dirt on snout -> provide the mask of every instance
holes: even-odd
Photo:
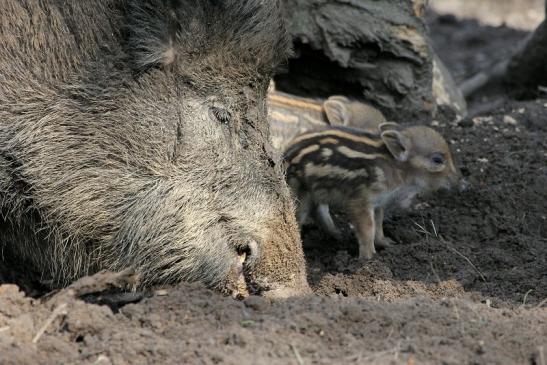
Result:
[[[86,302],[67,292],[45,294],[39,285],[25,280],[25,269],[0,267],[0,319],[0,364],[414,364],[547,364],[547,97],[529,101],[514,101],[499,88],[488,90],[474,97],[469,106],[476,114],[455,124],[442,116],[433,122],[451,144],[456,158],[472,186],[466,192],[445,192],[421,199],[408,211],[392,211],[385,225],[386,234],[396,242],[369,261],[357,259],[357,243],[341,215],[335,216],[344,228],[345,242],[335,242],[313,226],[305,227],[304,241],[313,295],[273,303],[258,296],[238,302],[210,291],[197,284],[183,284],[153,292],[152,296],[136,297],[135,303],[112,307]],[[475,22],[432,16],[431,23],[433,38],[440,56],[461,80],[479,70],[477,62],[487,65],[495,61],[526,34],[504,27],[484,27]]]

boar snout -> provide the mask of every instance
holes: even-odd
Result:
[[[291,202],[285,203],[286,211],[277,214],[265,225],[266,229],[256,230],[263,239],[262,243],[259,247],[260,253],[256,260],[250,261],[247,267],[247,276],[250,289],[253,294],[259,294],[271,298],[285,298],[291,296],[307,294],[311,291],[306,278],[306,267],[299,232]]]
[[[237,250],[237,257],[228,277],[228,282],[226,286],[227,292],[235,299],[242,300],[249,296],[249,294],[262,295],[271,299],[282,299],[294,296],[312,293],[305,276],[301,274],[293,274],[293,279],[282,283],[275,282],[275,278],[267,278],[269,277],[257,278],[253,278],[252,267],[255,265],[260,265],[259,245],[256,241],[252,240],[249,244]],[[267,283],[274,281],[271,285]]]

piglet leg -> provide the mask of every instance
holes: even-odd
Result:
[[[392,240],[386,237],[385,237],[383,229],[384,212],[384,208],[379,207],[374,210],[375,230],[375,246],[380,248],[384,248],[388,247],[392,244]]]
[[[329,206],[326,204],[319,204],[314,210],[316,224],[317,222],[325,232],[335,239],[339,241],[342,239],[342,234],[336,226],[333,220],[329,210]]]
[[[355,232],[359,242],[359,257],[370,259],[376,253],[374,245],[375,233],[375,229],[374,208],[370,206],[365,205],[363,206],[354,206],[349,209],[350,219],[355,229]]]
[[[310,212],[313,209],[312,204],[313,206],[312,201],[308,193],[304,194],[302,194],[298,202],[297,212],[296,212],[299,225],[300,229],[305,225],[308,219]]]

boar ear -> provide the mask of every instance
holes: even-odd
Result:
[[[172,64],[180,56],[175,46],[175,34],[177,21],[175,13],[166,1],[160,2],[148,0],[141,1],[128,1],[125,29],[127,32],[127,52],[132,56],[135,68],[141,70],[156,66],[166,66]]]
[[[125,33],[127,52],[131,57],[137,69],[145,69],[156,66],[174,65],[179,70],[193,74],[194,70],[203,71],[216,70],[228,70],[242,76],[241,82],[246,84],[248,78],[255,80],[257,70],[263,78],[271,75],[278,64],[286,60],[290,51],[290,39],[285,29],[279,1],[249,0],[123,0],[127,4],[125,12]]]
[[[379,124],[378,128],[380,133],[390,130],[400,131],[402,130],[402,126],[400,124],[393,122],[386,122]]]
[[[389,130],[381,133],[381,137],[385,144],[388,149],[395,159],[402,162],[407,161],[409,156],[410,148],[410,139],[402,133],[398,131],[394,130]]]
[[[328,120],[331,125],[339,125],[346,126],[349,124],[351,116],[350,111],[349,105],[349,101],[346,97],[333,96],[326,100],[323,105],[324,110]]]

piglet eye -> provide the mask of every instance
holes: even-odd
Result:
[[[225,109],[217,107],[210,107],[209,112],[211,118],[219,122],[219,123],[226,124],[230,123],[232,117],[230,113],[230,112]]]
[[[438,165],[440,165],[444,164],[444,158],[441,153],[436,153],[438,154],[434,154],[431,158],[431,160],[434,164]]]

